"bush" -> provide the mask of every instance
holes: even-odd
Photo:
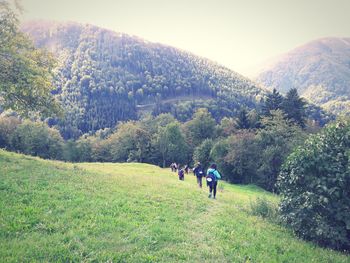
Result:
[[[58,131],[52,128],[49,128],[46,124],[39,122],[33,122],[27,120],[17,126],[11,137],[12,143],[11,141],[12,149],[25,154],[37,156],[44,158],[53,159],[61,159],[63,152],[63,145],[64,141]]]
[[[306,141],[304,146],[296,149],[288,158],[282,168],[278,181],[278,186],[282,196],[282,200],[280,206],[283,221],[289,225],[300,236],[308,240],[311,240],[323,246],[327,246],[335,249],[346,250],[350,250],[350,165],[349,161],[350,153],[350,121],[338,121],[338,122],[328,126],[319,134],[312,136]]]
[[[253,215],[272,220],[273,221],[277,221],[278,217],[278,208],[276,204],[268,200],[267,198],[263,197],[259,197],[253,201],[250,202],[250,206],[251,212]]]
[[[0,148],[12,149],[12,144],[11,142],[13,133],[14,133],[20,123],[21,123],[19,119],[15,117],[0,117]]]

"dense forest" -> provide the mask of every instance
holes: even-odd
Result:
[[[33,22],[22,25],[22,30],[30,35],[35,41],[37,47],[44,47],[53,53],[58,60],[59,64],[56,69],[55,82],[56,89],[54,93],[63,104],[66,114],[64,119],[57,122],[64,138],[76,138],[85,133],[115,126],[118,121],[137,119],[146,111],[156,115],[161,113],[170,112],[179,120],[186,121],[191,117],[195,109],[199,107],[207,107],[217,121],[226,116],[230,117],[235,116],[242,106],[252,109],[257,107],[257,103],[263,98],[266,92],[256,86],[253,82],[228,69],[208,60],[178,49],[159,44],[151,43],[139,38],[106,30],[90,25],[84,25],[72,23]],[[50,125],[56,124],[57,120],[51,119]]]

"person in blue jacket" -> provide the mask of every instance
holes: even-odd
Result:
[[[220,174],[217,170],[217,166],[216,164],[212,164],[207,171],[206,180],[209,187],[209,194],[208,198],[209,198],[213,197],[215,200],[216,196],[218,180],[221,179],[221,175]]]

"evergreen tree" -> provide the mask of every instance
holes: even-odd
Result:
[[[255,129],[259,129],[261,126],[261,122],[260,124],[261,117],[258,111],[254,109],[250,111],[249,111],[247,115],[248,116],[249,124],[250,128]]]
[[[248,129],[250,128],[250,124],[248,116],[247,110],[243,108],[243,109],[240,110],[237,120],[236,124],[236,128],[239,129]]]
[[[276,89],[273,89],[273,92],[269,94],[268,94],[262,109],[264,115],[269,116],[270,116],[270,111],[275,110],[282,109],[283,97]]]
[[[290,120],[286,119],[281,109],[276,111],[271,111],[269,116],[264,117],[261,121],[264,128],[257,131],[256,139],[259,155],[257,174],[257,179],[256,183],[263,188],[269,191],[275,191],[275,185],[281,166],[294,147],[301,144],[304,139],[304,134],[298,125],[293,125]]]
[[[293,88],[294,89],[289,90],[282,104],[282,108],[285,113],[287,117],[287,118],[291,120],[297,124],[302,127],[305,127],[305,115],[306,117],[305,108],[305,103],[302,98],[298,95],[297,89]]]

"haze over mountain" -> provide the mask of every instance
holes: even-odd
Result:
[[[216,119],[220,119],[225,116],[234,116],[241,107],[254,108],[256,104],[264,95],[265,91],[257,87],[253,82],[234,72],[209,60],[169,46],[149,42],[140,38],[107,30],[91,25],[84,25],[76,23],[62,23],[37,21],[26,23],[22,26],[22,30],[30,35],[34,40],[37,46],[47,48],[57,57],[59,64],[56,69],[56,96],[62,101],[67,112],[65,119],[58,123],[65,138],[77,137],[84,133],[94,131],[108,127],[112,127],[119,121],[139,118],[145,110],[157,114],[163,112],[170,112],[181,121],[190,118],[195,108],[200,106],[208,108]],[[56,124],[54,119],[51,124]]]
[[[350,112],[350,38],[323,38],[311,42],[297,48],[281,56],[273,63],[263,68],[257,77],[257,81],[270,88],[275,88],[284,93],[293,88],[297,88],[300,95],[334,113],[346,112]]]

